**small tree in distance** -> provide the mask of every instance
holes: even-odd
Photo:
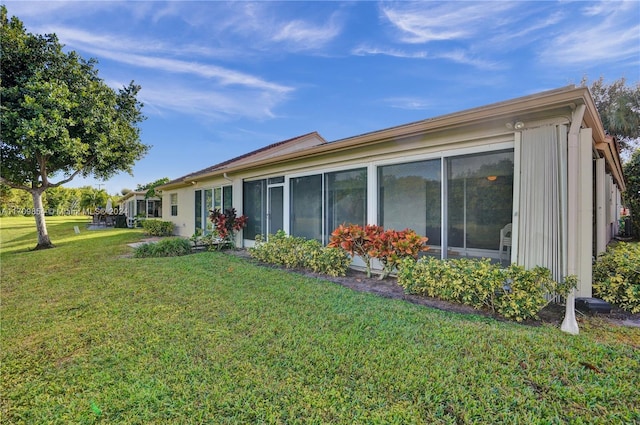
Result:
[[[167,183],[171,180],[167,177],[163,177],[150,183],[144,184],[145,185],[138,184],[135,191],[147,191],[145,197],[145,198],[149,198],[154,197],[158,195],[155,190],[156,187]]]
[[[8,19],[6,6],[0,6],[0,94],[2,101],[0,108],[0,184],[31,193],[38,238],[36,249],[53,248],[47,231],[42,197],[45,190],[65,184],[79,175],[107,179],[119,171],[132,172],[133,165],[146,154],[150,147],[141,143],[138,125],[144,118],[141,111],[142,105],[136,98],[140,88],[132,82],[118,91],[112,90],[99,76],[93,59],[86,61],[75,52],[65,53],[55,34],[39,35],[27,33],[21,21],[15,17]]]

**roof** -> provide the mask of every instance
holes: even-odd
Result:
[[[208,167],[177,178],[155,188],[161,190],[187,184],[199,178],[207,177],[224,172],[224,170],[231,166],[237,166],[262,159],[266,159],[316,146],[327,144],[327,141],[318,133],[314,131],[300,136],[277,142]]]
[[[129,198],[137,196],[145,196],[147,192],[147,190],[142,190],[144,191],[131,191],[126,194],[121,198],[119,200],[120,203],[127,201]],[[149,199],[159,199],[158,195],[157,197],[152,197]]]
[[[337,153],[361,147],[368,147],[385,142],[442,130],[481,124],[491,121],[501,120],[512,122],[525,117],[531,117],[552,111],[569,115],[579,105],[586,105],[582,126],[592,129],[594,146],[608,142],[595,104],[587,88],[571,86],[560,88],[436,117],[358,135],[328,143],[321,143],[288,151],[278,151],[271,155],[260,156],[255,154],[281,144],[296,140],[297,138],[275,144],[180,178],[166,184],[161,189],[185,182],[194,177],[207,177],[245,170],[249,166],[256,167],[279,164],[302,159],[307,159],[331,153]],[[619,156],[610,151],[612,155],[606,156],[607,164],[620,188],[625,188]]]

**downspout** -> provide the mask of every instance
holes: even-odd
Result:
[[[568,219],[566,224],[567,228],[567,237],[566,248],[562,248],[568,252],[568,247],[574,247],[571,255],[565,255],[566,266],[568,276],[576,275],[577,265],[575,254],[575,250],[578,243],[578,174],[579,162],[578,164],[579,134],[586,107],[583,103],[577,107],[573,113],[572,122],[568,133],[567,178],[567,215]],[[572,334],[577,335],[579,330],[575,314],[575,289],[572,289],[567,295],[565,316],[561,326],[562,331]]]
[[[225,171],[223,174],[223,178],[228,181],[231,182],[233,182],[233,179],[229,178],[228,174]]]

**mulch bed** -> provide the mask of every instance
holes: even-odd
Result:
[[[403,288],[398,285],[395,278],[389,277],[381,281],[375,276],[369,279],[365,273],[354,269],[349,269],[345,277],[333,277],[300,269],[282,269],[307,276],[330,281],[360,292],[369,292],[387,298],[404,300],[415,304],[427,306],[441,310],[463,314],[474,314],[492,318],[502,321],[509,321],[487,310],[478,310],[473,307],[429,297],[417,295],[406,294]],[[565,306],[557,304],[550,304],[539,313],[539,320],[528,320],[520,323],[531,326],[539,326],[545,323],[559,327],[564,318]],[[640,326],[640,314],[632,314],[614,307],[610,314],[599,314],[598,316],[607,319],[614,325]],[[251,261],[258,262],[252,259],[245,249],[224,251],[228,253],[245,258]],[[282,267],[259,263],[266,267],[278,268]],[[576,314],[579,319],[581,313],[577,310]]]

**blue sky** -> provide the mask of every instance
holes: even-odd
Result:
[[[107,182],[77,179],[66,186],[101,185],[111,194],[165,177],[174,178],[275,142],[316,131],[330,141],[533,93],[602,77],[609,83],[624,76],[630,84],[640,81],[640,1],[589,2],[579,1],[495,2],[211,2],[4,1],[10,16],[18,16],[32,34],[56,33],[66,48],[97,59],[100,76],[114,89],[133,80],[143,87],[139,95],[147,120],[141,125],[143,142],[153,146],[147,156],[136,164],[133,176],[122,172]]]

